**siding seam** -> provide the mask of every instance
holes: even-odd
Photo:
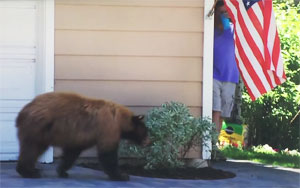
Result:
[[[195,34],[203,34],[203,30],[195,31],[183,31],[168,30],[164,31],[160,30],[120,30],[98,29],[73,29],[59,28],[54,29],[57,31],[71,31],[88,32],[130,32],[147,33],[178,33]]]
[[[160,5],[155,6],[153,5],[128,5],[124,4],[116,5],[112,5],[98,4],[94,3],[86,4],[82,3],[74,4],[68,4],[56,2],[56,6],[92,6],[111,7],[124,7],[129,8],[127,7],[148,8],[181,8],[186,9],[186,8],[190,9],[194,9],[205,8],[202,6],[179,6],[162,5],[158,6]]]
[[[173,82],[180,83],[196,83],[201,84],[204,82],[202,81],[195,81],[175,80],[141,80],[121,80],[115,79],[117,80],[106,79],[108,80],[102,79],[64,79],[56,78],[55,81],[63,81],[70,82],[74,81],[91,82],[158,82],[163,83],[161,82],[175,83]]]
[[[154,55],[126,55],[110,54],[62,54],[56,53],[55,56],[81,56],[86,57],[84,56],[101,57],[137,57],[154,58],[199,58],[199,59],[203,57],[203,55],[201,56],[166,56],[160,55],[162,56]]]
[[[130,107],[145,108],[150,108],[161,107],[161,105],[156,105],[158,106],[152,105],[127,105],[125,106]],[[186,107],[191,108],[199,108],[202,106],[195,106],[189,105]]]

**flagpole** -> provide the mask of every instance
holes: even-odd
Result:
[[[211,17],[214,13],[215,7],[218,0],[215,0],[213,5],[211,9],[207,15],[207,17]]]

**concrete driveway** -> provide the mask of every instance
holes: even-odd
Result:
[[[300,169],[279,168],[275,167],[265,166],[260,164],[246,161],[229,160],[225,162],[217,162],[212,164],[212,167],[236,173],[236,177],[231,179],[217,180],[176,180],[168,179],[148,178],[131,176],[131,181],[127,182],[113,182],[108,180],[106,175],[103,172],[75,166],[69,172],[70,177],[67,179],[61,179],[56,176],[55,168],[55,164],[39,164],[38,168],[42,168],[43,178],[39,179],[25,179],[20,177],[15,170],[16,162],[1,162],[0,188],[15,187],[37,187],[42,188],[83,187],[140,187],[138,188],[149,187],[161,188],[170,187],[177,188],[192,187],[203,187],[207,188],[214,187],[247,188],[262,187],[266,188],[270,187],[295,188],[300,188]]]

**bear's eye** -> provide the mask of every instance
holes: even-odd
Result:
[[[132,116],[132,121],[136,123],[138,123],[144,119],[144,116],[143,115],[140,115],[136,116]]]

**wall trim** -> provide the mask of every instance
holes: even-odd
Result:
[[[40,39],[39,44],[40,50],[38,54],[42,65],[39,69],[39,72],[43,75],[39,75],[43,78],[39,81],[37,81],[39,86],[41,86],[37,88],[37,94],[54,91],[54,13],[55,15],[54,8],[54,0],[40,0],[40,6],[41,16],[39,20],[41,24],[38,30],[38,34]],[[53,147],[51,147],[40,157],[39,161],[45,163],[49,163],[53,162]]]
[[[45,31],[44,36],[45,34],[44,51],[44,59],[46,67],[45,66],[46,71],[45,80],[45,92],[54,91],[54,28],[54,18],[55,14],[54,9],[54,0],[44,0],[45,20]]]
[[[213,46],[214,21],[213,16],[209,17],[207,15],[212,7],[214,3],[214,1],[210,0],[205,0],[204,5],[204,34],[203,39],[204,37],[203,52],[203,93],[202,97],[203,105],[202,117],[207,117],[212,118],[212,103],[213,97],[212,99],[213,93]],[[207,141],[209,142],[203,143],[202,152],[202,156],[204,160],[207,160],[211,158],[211,150],[212,148],[211,141]]]

